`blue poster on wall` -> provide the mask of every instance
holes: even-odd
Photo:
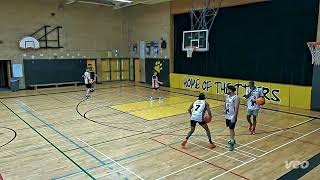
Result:
[[[22,64],[13,64],[12,67],[13,77],[23,77],[22,66]]]
[[[146,57],[150,57],[151,51],[151,42],[147,42],[146,45]]]
[[[144,41],[140,41],[140,49],[139,47],[140,51],[140,59],[145,59],[145,42]]]
[[[158,55],[159,51],[158,53],[159,47],[159,43],[155,41],[154,40],[153,47],[153,57],[156,58],[158,57]]]

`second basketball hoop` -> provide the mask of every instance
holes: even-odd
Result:
[[[308,42],[307,44],[311,53],[312,57],[312,64],[316,65],[320,65],[320,42]]]

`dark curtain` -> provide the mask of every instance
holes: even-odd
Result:
[[[239,79],[301,85],[311,85],[313,67],[311,63],[311,56],[306,44],[309,41],[316,41],[319,0],[273,0],[273,1],[226,8],[220,9],[213,26],[209,34],[209,52],[194,52],[192,58],[187,58],[185,53],[182,49],[183,31],[190,30],[190,18],[189,13],[174,16],[174,58],[174,69],[176,73]]]

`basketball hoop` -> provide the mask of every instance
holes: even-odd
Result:
[[[192,0],[192,6],[190,14],[191,24],[191,30],[204,30],[206,29],[210,31],[211,28],[214,22],[220,8],[223,0]]]
[[[189,47],[186,49],[187,53],[187,58],[192,58],[192,55],[194,51],[196,48],[197,47]]]
[[[307,44],[311,53],[312,57],[312,64],[319,65],[320,65],[320,42],[308,42]]]

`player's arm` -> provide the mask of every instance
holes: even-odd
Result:
[[[240,98],[238,97],[239,96],[235,97],[234,101],[235,99],[235,114],[232,120],[232,123],[236,121],[238,115],[240,102]]]
[[[210,119],[212,119],[212,113],[209,105],[206,101],[206,109],[208,113]]]
[[[263,89],[261,89],[263,88],[259,89],[260,95],[259,96],[264,98]]]
[[[189,108],[188,111],[191,117],[192,114],[193,104],[193,103],[192,103]]]
[[[158,84],[164,85],[163,84],[163,82],[159,81],[158,77],[157,80]]]
[[[86,71],[83,76],[85,79],[88,79],[88,73]]]
[[[247,88],[245,94],[243,97],[245,97],[247,100],[249,97],[249,90]]]

